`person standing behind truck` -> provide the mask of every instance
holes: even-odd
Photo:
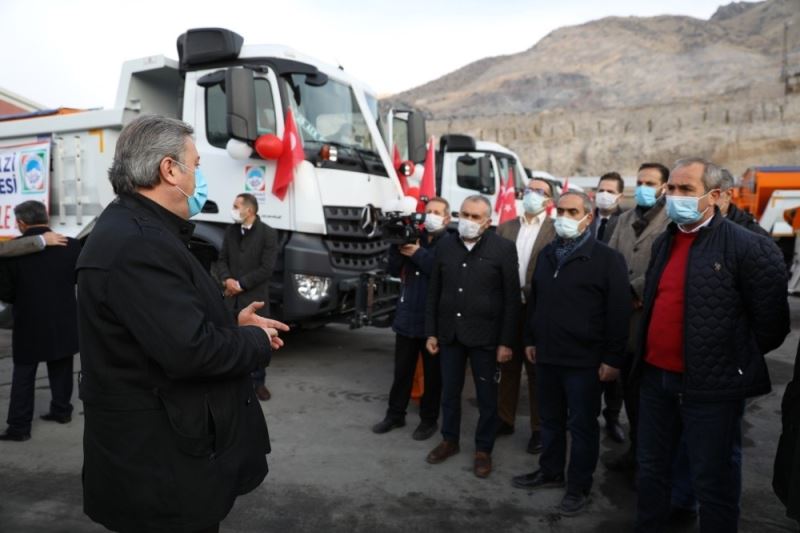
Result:
[[[444,198],[434,197],[428,201],[425,210],[425,230],[417,242],[400,246],[394,245],[390,246],[388,273],[401,278],[400,295],[393,325],[396,336],[394,377],[389,398],[389,406],[384,419],[373,426],[372,431],[377,434],[382,434],[405,425],[406,410],[411,394],[418,357],[422,354],[424,377],[424,392],[420,402],[420,423],[411,436],[415,440],[426,440],[436,432],[441,400],[441,369],[439,359],[427,351],[425,344],[425,310],[429,279],[432,272],[435,250],[439,242],[447,233],[447,226],[451,219],[449,204]]]
[[[531,282],[539,254],[556,236],[553,220],[548,214],[548,209],[552,207],[557,200],[557,193],[552,182],[534,178],[530,180],[525,190],[523,202],[524,214],[520,217],[506,222],[498,226],[497,234],[515,243],[519,260],[519,272],[522,307],[511,361],[501,364],[502,378],[499,383],[498,414],[500,421],[497,431],[498,435],[513,435],[519,396],[522,367],[526,369],[529,403],[529,414],[531,434],[526,449],[528,453],[535,454],[541,452],[540,423],[536,393],[536,381],[535,366],[525,359],[523,337],[524,321],[527,316],[527,297],[530,291]]]
[[[226,305],[235,316],[254,301],[264,302],[264,306],[256,312],[263,317],[269,317],[269,284],[278,254],[278,242],[277,231],[261,221],[258,215],[258,202],[253,194],[243,193],[237,196],[233,204],[232,217],[235,222],[226,229],[225,235],[218,263],[218,274],[222,282]],[[253,373],[254,386],[259,400],[268,401],[272,395],[265,385],[266,371],[261,367]]]
[[[34,387],[39,362],[46,362],[52,397],[49,410],[39,418],[64,424],[71,421],[73,381],[73,358],[78,349],[77,314],[75,295],[75,267],[80,250],[80,243],[70,238],[66,246],[52,247],[43,252],[4,261],[0,266],[0,299],[13,304],[14,323],[12,336],[13,374],[8,416],[8,430],[0,436],[0,440],[24,441],[30,438],[34,406]],[[14,208],[17,224],[25,239],[37,238],[51,232],[48,227],[49,221],[45,205],[37,201],[25,201]]]

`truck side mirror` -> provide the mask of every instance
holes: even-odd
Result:
[[[481,193],[484,194],[493,195],[496,189],[495,178],[495,174],[493,164],[493,157],[490,155],[486,155],[478,159],[478,164],[480,180],[482,186],[481,189]]]
[[[242,141],[253,141],[258,137],[257,130],[256,104],[254,76],[252,70],[245,68],[230,68],[226,70],[225,79],[226,108],[227,110],[226,123],[229,136]]]
[[[421,163],[425,160],[427,154],[426,147],[427,140],[426,135],[426,125],[424,116],[419,112],[409,112],[408,117],[407,135],[408,137],[408,157],[412,162]]]

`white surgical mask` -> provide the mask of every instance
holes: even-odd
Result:
[[[464,239],[476,239],[481,233],[482,225],[478,223],[464,218],[459,218],[458,229],[460,236]]]
[[[615,194],[605,191],[601,191],[596,194],[595,202],[598,208],[605,210],[612,209],[616,205],[619,195]]]
[[[431,233],[434,233],[440,230],[444,227],[444,217],[433,213],[427,213],[425,217],[424,226],[427,231]]]
[[[244,221],[244,217],[241,214],[240,210],[234,208],[231,212],[231,216],[233,220],[237,223],[241,223]]]
[[[523,200],[523,207],[526,213],[533,214],[538,214],[543,210],[548,199],[544,196],[538,193],[530,191],[525,193]]]
[[[588,215],[588,214],[578,221],[565,216],[558,216],[554,224],[556,233],[561,237],[565,239],[573,239],[577,237],[582,233],[579,228],[580,224]]]

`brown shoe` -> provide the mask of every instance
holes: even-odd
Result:
[[[486,452],[479,452],[481,451],[475,453],[474,464],[474,472],[476,476],[480,478],[484,478],[488,477],[491,472],[492,468],[492,460],[490,454]]]
[[[271,394],[269,390],[263,385],[259,385],[256,389],[256,394],[260,401],[267,401],[271,398]]]
[[[460,452],[458,443],[450,441],[444,440],[426,456],[426,461],[431,464],[438,464],[444,461],[448,458]]]

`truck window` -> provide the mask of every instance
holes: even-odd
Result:
[[[458,158],[456,163],[457,179],[457,183],[459,187],[477,191],[481,193],[490,195],[495,193],[495,178],[490,156],[484,156],[480,158],[476,158],[469,155],[463,155]]]
[[[209,144],[224,149],[229,139],[226,123],[226,97],[221,85],[214,85],[206,89],[206,134]],[[271,86],[268,80],[258,77],[255,82],[257,129],[259,135],[270,133],[277,133],[275,106]]]

